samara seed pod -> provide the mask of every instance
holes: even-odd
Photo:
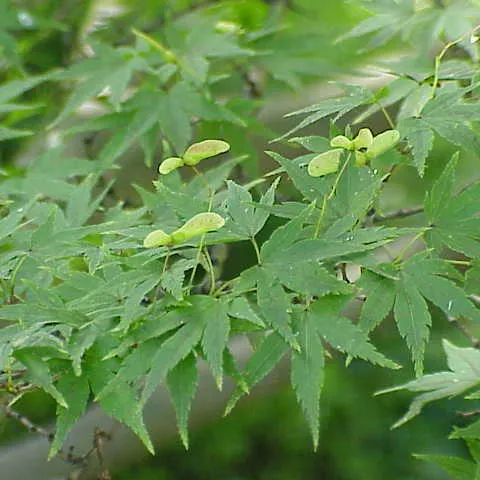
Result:
[[[165,175],[178,168],[184,165],[184,162],[182,158],[176,157],[169,157],[162,162],[159,167],[159,173],[163,175]]]
[[[151,232],[147,236],[144,240],[143,245],[148,248],[157,247],[166,245],[172,242],[171,236],[167,234],[162,230],[158,229]]]
[[[348,150],[353,150],[354,148],[353,142],[346,137],[342,135],[339,135],[330,140],[330,146],[334,148],[342,148]]]
[[[194,166],[198,164],[201,160],[212,157],[225,152],[229,150],[230,146],[227,142],[220,140],[206,140],[201,142],[192,144],[186,151],[183,157],[184,163],[189,166]]]
[[[175,231],[170,235],[172,243],[177,244],[196,236],[199,236],[205,234],[210,231],[214,231],[220,229],[225,223],[224,218],[217,214],[212,212],[205,212],[196,215],[187,221],[182,227]]]
[[[376,136],[375,136],[371,145],[367,150],[367,155],[369,159],[371,159],[376,157],[394,147],[400,138],[400,133],[396,130],[388,130]]]
[[[365,152],[359,151],[355,151],[355,165],[360,166],[362,166],[366,164],[368,160],[367,153]]]
[[[366,128],[361,128],[356,137],[353,141],[355,151],[367,149],[372,145],[373,141],[374,138],[370,129]]]
[[[307,170],[309,175],[313,177],[318,177],[326,175],[331,173],[335,173],[339,167],[340,158],[342,153],[342,149],[334,149],[320,154],[314,157],[310,162]]]

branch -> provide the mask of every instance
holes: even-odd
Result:
[[[424,212],[424,206],[415,206],[413,207],[400,209],[395,211],[384,214],[378,214],[375,212],[371,218],[370,216],[370,222],[375,223],[390,220],[412,216]]]
[[[237,64],[236,69],[240,75],[245,84],[246,94],[247,98],[252,99],[259,99],[263,97],[263,93],[262,88],[259,81],[255,77],[255,73],[247,70],[242,66]]]
[[[474,302],[479,305],[480,305],[480,296],[478,295],[473,294],[469,295],[469,298]]]
[[[36,433],[48,439],[48,441],[52,441],[54,436],[52,432],[34,423],[24,416],[15,410],[7,404],[5,404],[4,409],[6,417],[14,419],[22,425],[31,432]]]
[[[75,455],[74,452],[75,449],[73,445],[69,447],[67,452],[63,449],[59,450],[57,456],[65,462],[74,466],[80,467],[80,471],[75,473],[82,475],[89,465],[89,459],[95,454],[97,455],[100,471],[98,478],[105,480],[110,480],[111,476],[109,471],[105,464],[104,453],[105,445],[107,441],[111,440],[111,435],[99,428],[95,426],[92,444],[91,448],[87,452],[82,455]],[[12,408],[7,402],[3,407],[6,417],[13,419],[25,427],[30,432],[35,433],[43,437],[50,443],[54,440],[55,433],[33,422],[28,418]]]
[[[467,326],[460,322],[457,318],[450,316],[449,315],[448,319],[451,323],[459,329],[470,342],[472,346],[472,347],[477,349],[480,348],[480,339],[477,338],[470,330]]]

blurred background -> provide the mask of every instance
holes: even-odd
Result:
[[[383,85],[389,77],[373,63],[415,53],[414,48],[395,37],[373,49],[366,49],[364,36],[337,42],[339,38],[372,14],[366,2],[351,0],[221,0],[217,1],[159,0],[4,0],[0,2],[0,44],[1,80],[6,82],[22,75],[40,75],[65,67],[86,55],[94,41],[122,47],[135,43],[131,27],[174,43],[176,33],[202,27],[202,22],[227,22],[251,34],[249,42],[256,54],[238,61],[218,63],[213,94],[249,123],[249,132],[234,125],[204,121],[195,127],[196,138],[228,138],[234,154],[250,154],[244,171],[238,172],[239,177],[250,178],[273,167],[263,150],[270,149],[292,156],[299,152],[289,143],[268,144],[295,124],[298,120],[282,118],[287,113],[339,93],[328,81],[341,80],[374,87]],[[374,397],[374,391],[412,379],[410,366],[396,373],[354,361],[347,369],[341,357],[329,360],[322,402],[319,451],[313,452],[309,433],[288,382],[288,371],[282,372],[257,397],[244,399],[227,418],[221,418],[221,407],[206,423],[194,420],[189,451],[185,451],[177,437],[170,434],[158,442],[156,457],[139,456],[133,463],[112,470],[114,479],[163,480],[191,479],[266,480],[318,479],[333,480],[383,480],[387,478],[407,480],[449,479],[438,467],[414,459],[411,453],[464,454],[464,444],[446,439],[452,424],[463,425],[458,412],[467,407],[459,400],[433,404],[419,417],[394,432],[389,428],[405,411],[411,398],[405,393]],[[386,211],[421,203],[425,191],[455,149],[438,141],[433,152],[434,167],[420,180],[413,167],[399,169],[388,186],[384,201]],[[133,182],[150,189],[159,160],[168,152],[162,143],[146,164],[139,146],[131,147],[121,158],[122,169],[116,173],[115,196],[134,204],[139,200],[131,186]],[[27,129],[52,121],[65,94],[53,83],[46,83],[26,93],[28,101],[39,106],[2,119],[8,127]],[[9,171],[20,169],[46,147],[58,141],[54,131],[31,137],[5,139],[0,150],[1,167]],[[466,342],[440,314],[434,318],[433,338],[426,355],[426,372],[445,368],[441,339],[445,336],[460,345]],[[26,439],[32,437],[19,422],[5,418],[0,422],[1,463],[14,453],[22,458]],[[109,135],[85,132],[79,128],[64,141],[68,154],[93,159]],[[408,351],[399,341],[393,320],[374,333],[374,344],[398,363],[409,366]],[[17,408],[35,423],[48,426],[55,415],[54,406],[48,397],[38,394],[23,398]],[[92,101],[83,106],[75,119],[68,120],[62,127],[77,127],[103,110],[101,102]],[[462,154],[459,184],[472,176],[475,169],[474,159]],[[247,247],[231,253],[232,262],[249,263],[252,252]],[[367,123],[375,132],[388,128],[382,115],[374,115]],[[302,133],[328,136],[329,125],[325,120]],[[34,480],[38,458],[23,457]],[[154,412],[155,422],[165,422],[172,410]],[[209,404],[208,390],[203,389],[196,403]],[[438,46],[433,44],[424,61],[431,62]],[[202,417],[204,407],[197,407],[193,414]],[[192,52],[202,47],[193,43]],[[236,271],[234,263],[225,268]],[[112,452],[120,458],[123,452]]]

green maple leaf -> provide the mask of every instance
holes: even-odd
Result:
[[[454,283],[450,278],[445,278],[446,276],[458,278],[458,272],[447,263],[435,258],[428,258],[425,253],[420,253],[411,258],[403,267],[403,274],[406,282],[413,283],[423,296],[440,308],[447,316],[460,317],[465,317],[476,321],[480,321],[480,309],[477,308],[468,297],[465,291]]]
[[[138,70],[147,69],[146,65],[140,57],[131,55],[131,49],[125,48],[116,49],[103,45],[96,45],[96,56],[75,64],[67,70],[56,75],[57,80],[80,80],[78,84],[73,90],[66,104],[50,126],[52,128],[66,118],[86,101],[94,97],[107,87],[110,87],[110,100],[118,110],[121,97],[128,86],[132,73]]]
[[[397,127],[401,133],[402,137],[406,138],[411,149],[414,164],[421,177],[424,173],[426,160],[430,151],[433,147],[434,135],[434,131],[419,118],[409,118],[399,122],[398,127]]]
[[[302,211],[288,222],[275,230],[267,241],[263,243],[260,253],[263,262],[273,262],[280,251],[293,244],[303,237],[304,233],[302,229],[304,224],[314,208],[313,204],[306,207],[302,203]]]
[[[153,127],[159,128],[158,123],[165,114],[164,109],[167,108],[165,95],[159,92],[146,91],[142,91],[130,100],[130,104],[125,107],[130,110],[126,126],[117,130],[103,147],[99,154],[98,158],[99,168],[103,169],[107,169],[111,167],[116,159],[122,154],[138,139],[142,136],[148,134]],[[184,144],[187,144],[189,132],[185,132],[185,124],[186,120],[178,114],[173,120],[176,126],[181,120],[182,122],[179,126],[182,130],[182,139]]]
[[[8,128],[1,126],[0,129],[0,142],[2,141],[28,136],[33,134],[34,132],[29,130]]]
[[[35,76],[31,76],[27,78],[23,79],[13,80],[5,84],[0,87],[0,105],[4,104],[17,96],[22,94],[26,91],[51,78],[55,76],[55,72],[51,72],[41,75]]]
[[[404,338],[411,352],[412,357],[417,375],[421,374],[423,370],[423,362],[425,347],[429,337],[429,331],[431,324],[431,316],[426,301],[419,291],[415,284],[411,283],[408,278],[402,277],[402,281],[397,283],[394,310],[395,318],[400,335]]]
[[[105,412],[130,427],[135,434],[140,438],[148,450],[153,454],[154,450],[142,417],[142,406],[138,400],[136,389],[131,387],[126,379],[118,379],[115,374],[119,367],[119,361],[113,358],[106,360],[104,358],[111,348],[108,342],[102,339],[88,351],[85,369],[91,389],[97,400]],[[112,382],[115,378],[118,381]],[[109,386],[108,391],[105,389]],[[145,359],[141,360],[145,363]]]
[[[232,181],[227,181],[227,209],[232,221],[225,226],[230,230],[247,238],[253,238],[263,227],[270,214],[266,208],[255,208],[251,194],[246,187],[239,185]],[[262,197],[259,202],[260,207],[264,206],[268,207],[273,205],[275,192],[279,180],[276,180]]]
[[[393,428],[399,427],[419,414],[424,405],[435,400],[452,397],[463,393],[480,383],[480,353],[477,349],[471,348],[460,348],[443,339],[443,347],[446,354],[449,371],[447,371],[424,375],[417,379],[402,385],[382,390],[378,394],[388,393],[405,389],[416,392],[425,392],[414,399],[405,415],[394,424]]]
[[[456,439],[462,438],[463,439],[480,439],[480,420],[478,420],[467,426],[462,428],[458,427],[454,427],[454,431],[450,434],[449,438]]]
[[[171,370],[192,351],[201,339],[206,319],[205,315],[207,311],[201,308],[205,306],[200,299],[196,299],[194,303],[196,307],[187,308],[185,314],[190,316],[189,321],[163,343],[150,360],[151,369],[146,377],[144,389],[143,387],[141,402],[144,404],[155,390],[165,379],[167,374]]]
[[[85,412],[90,392],[88,380],[85,376],[76,376],[73,372],[69,372],[59,378],[57,387],[67,401],[68,408],[57,404],[57,417],[55,433],[49,452],[49,459],[55,456],[62,446],[69,432],[76,422]]]
[[[470,90],[456,87],[446,89],[427,101],[423,101],[423,108],[418,108],[415,116],[404,118],[400,120],[397,127],[403,137],[407,139],[412,152],[414,163],[420,175],[423,176],[426,159],[433,145],[434,132],[449,142],[462,148],[474,152],[478,152],[480,148],[480,139],[472,128],[471,123],[480,117],[480,109],[478,105],[466,102],[463,98]]]
[[[470,257],[476,258],[480,256],[480,219],[478,215],[478,198],[480,198],[480,182],[473,183],[458,194],[454,196],[455,170],[458,159],[457,153],[452,158],[425,198],[425,210],[427,218],[432,226],[432,230],[427,238],[434,245],[443,244],[454,250],[462,253]]]
[[[40,354],[35,351],[34,347],[27,347],[15,351],[14,355],[28,370],[27,376],[31,378],[32,383],[39,386],[46,392],[52,396],[60,406],[68,409],[68,405],[64,397],[61,392],[54,384],[54,377],[46,360],[40,356]]]
[[[319,335],[334,348],[349,355],[351,357],[357,357],[378,365],[390,368],[398,368],[397,364],[387,358],[377,350],[368,340],[368,335],[349,319],[338,314],[344,305],[351,297],[340,295],[336,296],[328,295],[313,302],[310,306],[308,313],[318,335]]]
[[[178,429],[183,445],[187,450],[189,445],[188,436],[188,419],[192,404],[196,391],[198,382],[197,375],[196,359],[194,355],[190,354],[176,365],[169,373],[167,377],[167,385],[176,412]]]
[[[268,271],[274,275],[285,287],[299,294],[306,295],[322,296],[329,293],[340,294],[344,294],[351,293],[352,287],[343,281],[338,279],[324,266],[314,261],[295,262],[289,265],[272,264],[268,266]]]
[[[274,332],[266,336],[250,358],[246,366],[242,376],[242,383],[237,386],[229,401],[225,410],[225,415],[229,414],[240,398],[265,377],[278,363],[288,350],[289,346],[282,337],[278,333]]]
[[[469,294],[480,295],[480,267],[477,263],[471,268],[466,272],[465,279],[465,291]]]
[[[290,160],[274,152],[267,151],[266,153],[278,163],[280,164],[281,168],[279,171],[285,171],[290,179],[303,196],[305,199],[312,201],[318,200],[320,202],[324,195],[328,194],[331,188],[332,182],[332,176],[326,176],[318,178],[314,178],[308,174],[306,166],[310,160],[315,156],[311,154],[301,157],[294,160]]]
[[[434,464],[441,468],[456,480],[478,480],[480,471],[477,463],[472,462],[459,457],[440,455],[415,454],[414,457]]]
[[[428,305],[427,300],[441,309],[447,316],[464,317],[480,322],[480,311],[468,297],[464,290],[453,281],[462,279],[457,270],[445,261],[437,258],[429,258],[424,251],[414,256],[404,263],[394,278],[390,278],[370,272],[365,272],[358,284],[367,293],[367,299],[362,308],[359,325],[364,331],[369,331],[376,327],[389,313],[393,307],[394,316],[399,332],[406,342],[411,352],[417,374],[421,374],[423,369],[423,359],[425,347],[428,340],[431,323],[431,316]]]
[[[324,118],[334,114],[333,123],[352,110],[359,106],[372,102],[372,93],[364,87],[347,85],[336,82],[348,95],[326,100],[320,103],[292,112],[285,116],[288,117],[304,114],[310,114],[296,126],[275,140],[280,140],[289,136],[293,133]]]
[[[285,341],[294,348],[298,349],[298,343],[292,330],[290,321],[291,305],[291,301],[289,296],[285,291],[279,281],[273,273],[267,269],[261,268],[257,270],[256,282],[257,284],[257,300],[260,311],[268,324],[283,337]]]
[[[397,2],[393,3],[384,1],[378,1],[373,4],[369,3],[368,6],[374,13],[373,15],[360,22],[348,32],[340,37],[337,41],[343,41],[347,39],[366,35],[370,35],[370,38],[366,45],[365,49],[370,49],[377,48],[390,40],[404,30],[416,15],[414,5],[409,2]]]
[[[379,194],[382,184],[382,176],[375,171],[367,167],[363,168],[359,168],[351,162],[340,177],[334,197],[328,205],[327,210],[328,219],[326,221],[329,225],[326,234],[330,236],[336,236],[355,228],[359,221],[363,220],[366,214]]]
[[[407,78],[399,78],[394,80],[380,89],[375,94],[375,98],[377,102],[367,108],[353,120],[353,124],[361,124],[365,120],[375,113],[396,103],[408,96],[418,85],[413,79]]]
[[[293,262],[316,261],[325,261],[375,249],[392,241],[399,236],[409,232],[398,228],[370,227],[358,229],[352,232],[348,232],[337,235],[335,231],[330,237],[328,230],[323,238],[313,238],[302,239],[283,249],[269,259],[266,263],[271,264],[275,263],[285,265]]]
[[[384,320],[393,308],[395,299],[395,281],[391,279],[376,274],[367,270],[363,271],[360,280],[356,283],[368,294],[364,303],[363,303],[358,326],[367,332],[370,332]]]
[[[176,262],[162,275],[161,282],[162,287],[168,292],[172,294],[177,300],[182,300],[184,295],[183,290],[183,285],[185,277],[185,273],[188,269],[192,268],[194,264],[192,260],[183,259]]]
[[[298,352],[293,352],[291,360],[291,382],[310,428],[315,450],[318,446],[320,405],[320,397],[323,385],[324,375],[324,352],[322,342],[317,330],[314,318],[307,314],[303,314],[297,319],[296,324],[298,335],[298,340],[301,350]]]
[[[205,325],[201,342],[205,356],[216,381],[218,387],[221,391],[223,383],[223,362],[224,352],[229,338],[230,328],[230,320],[227,314],[228,310],[226,304],[222,302],[206,296],[205,300],[210,299],[208,307],[208,313],[206,314]]]

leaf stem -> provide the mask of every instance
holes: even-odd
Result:
[[[406,244],[395,258],[392,263],[396,264],[400,263],[403,258],[405,254],[409,249],[418,239],[422,237],[429,228],[424,228],[426,229],[423,229],[417,234]]]
[[[375,103],[378,105],[386,120],[391,129],[395,129],[395,125],[390,115],[387,110],[383,106],[379,100],[375,100],[377,101]]]
[[[256,255],[258,265],[261,265],[262,261],[261,259],[259,247],[257,242],[256,241],[256,240],[253,236],[249,238],[254,248]]]
[[[219,294],[233,283],[239,279],[239,277],[235,277],[231,279],[226,281],[221,285],[213,292],[213,296],[218,296]]]
[[[197,269],[197,267],[200,261],[200,258],[203,246],[203,241],[204,235],[203,235],[200,241],[199,248],[197,249],[197,253],[194,266],[193,267],[189,282],[188,288],[187,291],[189,295],[192,288],[194,279]]]
[[[189,295],[193,284],[194,279],[197,269],[198,265],[200,262],[201,253],[203,249],[204,245],[204,241],[206,234],[205,232],[201,237],[198,247],[195,263],[194,267],[193,267],[187,291]],[[210,189],[210,196],[208,208],[208,212],[211,212],[212,207],[213,203],[213,199],[214,191]],[[197,170],[197,174],[201,174]]]
[[[327,195],[324,195],[322,205],[322,207],[319,215],[317,221],[314,234],[314,239],[318,237],[323,219],[326,210],[327,200]]]
[[[16,277],[21,267],[26,260],[27,258],[27,254],[25,253],[20,259],[14,268],[11,278],[10,283],[10,301],[12,301],[15,297],[15,292],[14,294],[15,289],[15,285]]]
[[[153,47],[163,55],[165,61],[169,63],[176,63],[177,60],[173,52],[160,43],[160,42],[149,35],[136,29],[137,28],[132,28],[131,31],[135,36],[140,38],[149,44]]]
[[[215,273],[213,264],[207,247],[205,245],[204,250],[204,252],[208,267],[210,279],[210,284],[209,295],[212,295],[214,291],[215,287]]]
[[[466,266],[468,267],[472,265],[472,262],[470,261],[457,260],[449,259],[445,259],[446,262],[455,265]]]
[[[480,29],[480,24],[462,35],[456,39],[445,44],[441,51],[435,58],[434,75],[431,96],[432,99],[435,95],[439,78],[439,71],[441,63],[443,58],[450,48],[461,42],[470,36],[471,37],[474,33]]]
[[[161,276],[163,277],[167,269],[168,262],[170,257],[170,250],[167,245],[167,253],[165,258],[164,263],[162,270]]]
[[[327,203],[332,199],[335,194],[341,177],[345,170],[348,163],[350,159],[351,154],[349,152],[348,155],[333,183],[331,190],[328,195],[324,195],[323,200],[322,207],[317,221],[313,238],[317,238],[319,234],[322,222],[326,211]]]
[[[351,156],[351,153],[349,152],[347,157],[340,171],[337,176],[330,192],[327,198],[327,200],[331,200],[335,194],[341,177],[344,172],[349,161]]]
[[[168,246],[166,247],[167,251],[164,261],[161,274],[160,275],[160,279],[162,279],[167,269],[168,262],[171,254],[170,248]],[[153,299],[154,302],[157,298],[159,298],[160,291],[162,290],[161,281],[157,285]]]
[[[214,190],[209,183],[206,178],[204,174],[194,165],[190,167],[194,170],[194,171],[197,176],[201,179],[209,191],[209,192],[211,195],[213,191],[214,193]]]

